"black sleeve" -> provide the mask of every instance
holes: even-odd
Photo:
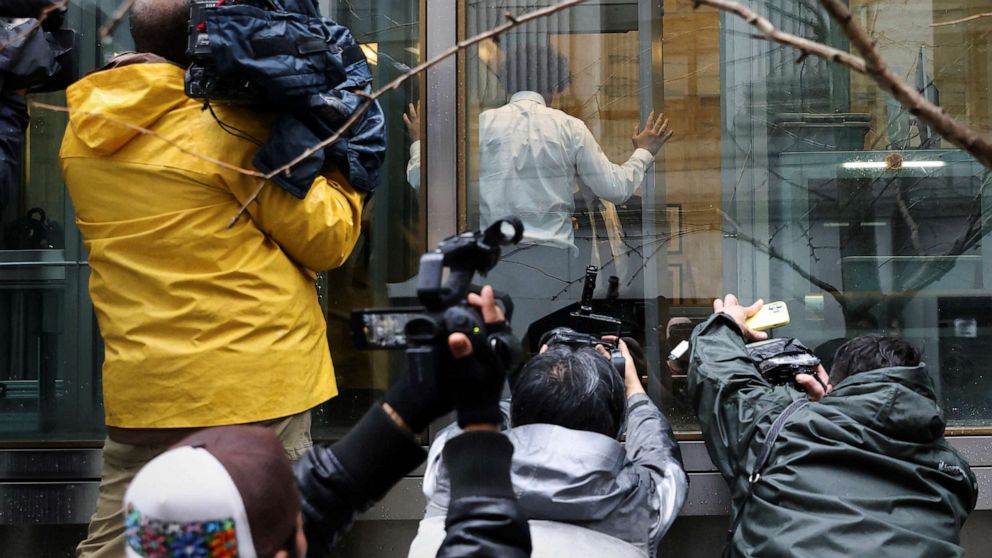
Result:
[[[295,464],[295,473],[301,494],[305,533],[308,543],[308,556],[312,558],[327,555],[343,533],[350,528],[356,515],[366,510],[383,497],[395,483],[425,460],[426,453],[413,436],[399,429],[377,403],[343,439],[333,445],[317,445]]]
[[[25,134],[29,121],[28,114],[24,98],[17,95],[0,92],[0,212],[14,199],[14,196],[20,185],[22,159],[25,140]],[[2,86],[2,75],[0,75],[0,86]],[[8,237],[8,241],[14,240]]]
[[[450,473],[451,497],[446,523],[446,536],[437,554],[437,558],[525,558],[531,555],[531,541],[527,519],[520,507],[513,490],[510,474],[513,446],[504,435],[494,432],[468,432],[448,440],[442,456]]]
[[[45,8],[55,3],[55,0],[4,0],[0,6],[0,17],[31,18],[37,18]]]

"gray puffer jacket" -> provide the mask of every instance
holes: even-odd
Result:
[[[536,424],[514,427],[505,432],[514,448],[511,472],[513,486],[523,510],[529,519],[563,522],[591,529],[630,543],[649,556],[656,555],[658,545],[681,509],[687,493],[688,483],[677,444],[668,421],[646,395],[633,396],[628,402],[626,445],[597,433],[573,430],[551,424]],[[440,432],[430,450],[424,480],[424,492],[428,501],[425,520],[446,515],[450,495],[448,470],[440,456],[447,441],[460,432],[457,425],[451,425]],[[562,548],[560,555],[573,552],[575,548]],[[504,405],[504,414],[508,416],[508,405]]]

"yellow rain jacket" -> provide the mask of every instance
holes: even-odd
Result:
[[[200,103],[184,96],[184,70],[167,62],[122,66],[92,74],[68,89],[70,121],[61,150],[62,169],[89,255],[91,295],[106,349],[103,377],[106,425],[124,428],[200,427],[261,421],[300,413],[337,395],[323,315],[318,303],[312,272],[341,266],[359,237],[363,197],[339,174],[318,178],[305,200],[298,200],[271,183],[232,229],[226,227],[241,205],[260,184],[260,180],[191,156],[191,152],[249,170],[257,146],[224,131]],[[219,119],[260,140],[266,139],[271,119],[243,108],[214,106]],[[182,148],[140,131],[128,125],[149,129]]]

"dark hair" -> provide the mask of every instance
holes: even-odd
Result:
[[[852,338],[837,349],[830,372],[830,381],[835,385],[851,375],[882,368],[900,366],[918,366],[921,361],[921,354],[912,344],[898,338],[872,334]]]
[[[561,55],[549,44],[525,41],[523,44],[507,39],[503,47],[504,59],[501,76],[506,91],[511,94],[521,91],[532,91],[545,95],[549,95],[561,92],[567,87],[570,81],[569,60]]]
[[[154,54],[185,67],[190,63],[187,53],[189,9],[190,4],[189,0],[137,0],[129,12],[131,34],[138,52]]]
[[[557,425],[572,429],[599,433],[614,438],[618,436],[626,410],[626,397],[624,381],[607,359],[593,349],[586,347],[577,349],[563,345],[557,345],[531,359],[512,379],[511,421],[514,426],[543,423]]]

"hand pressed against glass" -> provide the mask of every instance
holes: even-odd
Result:
[[[634,126],[632,138],[633,147],[645,149],[653,155],[657,155],[661,148],[672,136],[673,132],[669,130],[669,122],[663,113],[659,113],[656,118],[653,110],[649,115],[642,130],[636,122]]]

